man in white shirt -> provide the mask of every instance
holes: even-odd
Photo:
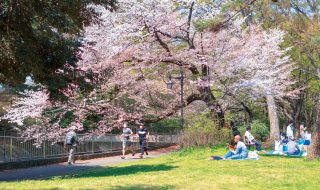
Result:
[[[294,127],[292,122],[290,122],[287,127],[286,133],[287,133],[288,140],[294,140],[294,134],[293,127]]]
[[[125,153],[128,148],[131,152],[133,157],[135,154],[134,148],[130,139],[130,136],[134,135],[133,134],[132,130],[129,127],[128,129],[128,125],[126,121],[123,126],[123,130],[121,135],[120,137],[122,140],[122,144],[123,146],[122,151],[122,155],[121,159],[125,159]]]
[[[247,144],[252,144],[253,146],[253,143],[256,147],[256,150],[259,151],[261,150],[261,142],[257,141],[253,136],[251,133],[251,128],[250,126],[245,129],[247,129],[244,136],[245,136],[245,140]]]

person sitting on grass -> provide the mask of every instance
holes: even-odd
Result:
[[[248,150],[244,143],[241,140],[241,139],[240,135],[237,135],[234,137],[234,141],[238,144],[236,145],[236,149],[237,150],[233,151],[232,150],[227,153],[223,158],[224,159],[233,159],[231,160],[246,159],[248,156]]]
[[[299,147],[295,141],[291,140],[289,140],[289,142],[287,144],[287,150],[288,148],[287,153],[289,155],[300,155],[300,151],[301,152]]]
[[[259,151],[261,150],[261,142],[257,141],[253,136],[251,133],[251,128],[249,125],[246,129],[245,136],[244,134],[247,144],[248,144],[252,145],[251,144],[256,146],[256,150]]]
[[[301,123],[300,126],[300,138],[304,140],[306,140],[306,126],[305,128],[303,123]]]

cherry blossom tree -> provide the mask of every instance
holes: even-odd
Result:
[[[110,13],[102,10],[102,24],[90,26],[85,30],[87,46],[83,52],[84,58],[79,64],[85,69],[102,70],[106,68],[112,68],[114,72],[112,77],[107,80],[107,88],[114,85],[118,86],[120,95],[125,92],[142,105],[147,106],[156,92],[170,93],[165,89],[165,81],[168,75],[176,72],[180,67],[189,79],[186,90],[188,95],[186,99],[185,105],[196,100],[201,100],[205,102],[214,114],[223,118],[223,108],[226,101],[220,101],[212,94],[212,87],[217,88],[228,96],[232,97],[241,92],[245,92],[254,98],[268,95],[281,96],[286,95],[288,86],[293,83],[288,78],[293,67],[286,55],[287,49],[281,49],[280,45],[283,41],[284,33],[278,29],[264,31],[258,26],[245,26],[243,20],[233,13],[221,13],[221,4],[228,1],[220,1],[218,5],[214,3],[208,5],[192,1],[188,4],[183,1],[178,2],[168,1],[121,1],[118,13]],[[177,106],[170,107],[166,100],[167,110]],[[161,114],[166,116],[170,111],[166,111]],[[178,101],[173,98],[171,103],[173,104]],[[159,69],[160,65],[166,69]],[[94,64],[91,60],[95,60]]]
[[[41,116],[43,111],[46,107],[50,105],[48,98],[49,97],[47,91],[45,90],[33,91],[35,90],[23,90],[25,91],[18,93],[19,97],[15,99],[13,105],[10,107],[6,109],[6,114],[0,118],[1,120],[3,119],[13,123],[17,123],[19,125],[23,125],[23,121],[28,117],[35,118],[35,117],[39,117]]]
[[[62,134],[66,129],[59,128],[59,123],[68,111],[72,111],[74,116],[73,120],[80,130],[84,129],[83,121],[93,113],[97,114],[100,118],[95,127],[90,130],[90,134],[102,134],[121,124],[123,120],[141,122],[155,122],[175,114],[180,109],[178,84],[171,90],[166,88],[167,77],[183,72],[185,79],[185,92],[184,107],[197,100],[203,101],[211,111],[213,116],[222,126],[224,122],[224,111],[229,105],[237,102],[246,107],[245,102],[237,96],[244,93],[251,99],[268,96],[279,97],[288,95],[288,88],[292,83],[290,79],[290,73],[294,67],[286,53],[288,49],[280,47],[285,33],[278,29],[266,31],[256,25],[247,26],[237,12],[222,12],[221,8],[228,0],[208,2],[196,1],[146,0],[119,0],[119,6],[116,12],[110,12],[99,6],[91,5],[94,10],[100,13],[100,22],[86,27],[84,31],[83,46],[78,53],[81,58],[77,68],[70,68],[78,73],[92,73],[92,77],[85,79],[96,87],[90,94],[83,94],[78,86],[70,84],[63,92],[70,98],[67,103],[56,103],[49,108],[54,111],[57,106],[63,110],[43,119],[44,124],[30,127],[27,133],[31,136],[35,134],[44,134],[52,139]],[[220,92],[221,96],[217,97],[214,93],[215,90]]]

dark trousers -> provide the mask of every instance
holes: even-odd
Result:
[[[146,139],[139,139],[139,142],[141,150],[141,155],[142,155],[145,153],[143,152],[147,152],[146,141]]]
[[[262,146],[261,142],[260,142],[256,140],[253,141],[256,147],[256,150],[259,151],[261,150],[261,146]]]

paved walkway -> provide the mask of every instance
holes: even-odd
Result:
[[[128,162],[141,161],[138,157],[139,153],[135,155],[137,156],[133,157],[127,154],[126,159],[121,159],[120,156],[107,157],[88,160],[81,160],[77,161],[75,165],[68,166],[67,163],[63,163],[44,166],[35,167],[23,169],[12,170],[0,172],[0,181],[12,181],[23,180],[40,179],[44,179],[52,177],[70,174],[74,174],[79,172],[101,166],[106,166],[113,165],[121,163]],[[177,147],[171,147],[152,151],[150,151],[148,156],[145,156],[144,160],[145,159],[155,158],[169,153],[177,149]]]

